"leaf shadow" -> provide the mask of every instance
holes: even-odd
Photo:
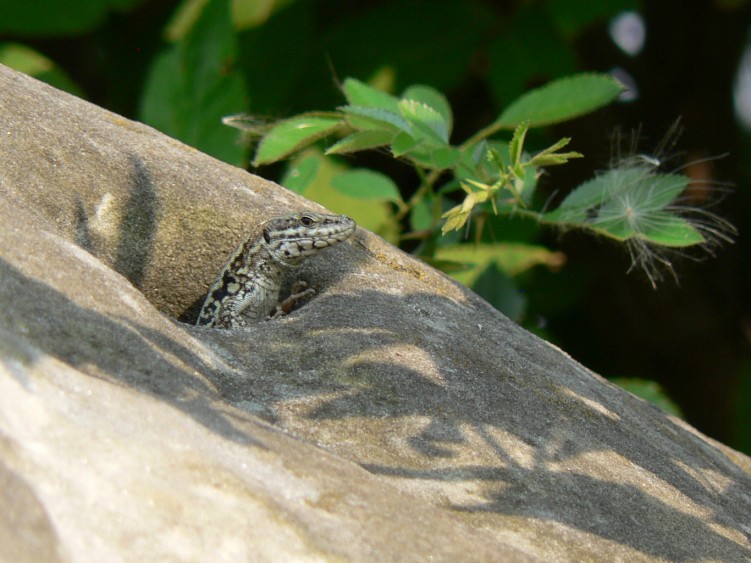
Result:
[[[751,477],[704,440],[651,405],[611,385],[484,306],[472,311],[433,292],[398,296],[372,289],[355,293],[322,295],[315,306],[326,310],[325,329],[316,332],[309,323],[290,318],[251,333],[254,346],[263,347],[282,341],[303,345],[303,355],[293,345],[282,350],[280,361],[269,363],[242,386],[220,379],[215,382],[229,402],[251,401],[270,406],[282,426],[363,465],[367,470],[397,481],[425,481],[450,489],[459,482],[469,489],[479,488],[473,497],[448,502],[453,510],[475,517],[496,514],[556,522],[630,547],[651,557],[670,559],[747,557],[749,530],[742,525],[751,509],[748,494],[731,498],[703,475],[721,475],[731,483],[729,490],[751,490]],[[406,346],[430,360],[437,373],[429,376],[396,359],[394,348]],[[360,426],[397,434],[382,440],[374,433],[358,439]],[[384,447],[381,463],[362,453],[379,445]],[[224,341],[239,362],[250,361]],[[304,366],[335,366],[308,373]],[[392,445],[394,441],[405,445],[411,454]],[[607,473],[610,458],[615,472]],[[350,447],[337,448],[342,439]],[[633,479],[644,479],[644,487]]]

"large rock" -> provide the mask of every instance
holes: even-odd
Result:
[[[0,66],[0,491],[0,560],[181,560],[303,559],[406,560],[748,560],[751,556],[751,460],[601,379],[552,346],[519,328],[466,289],[365,231],[313,258],[299,272],[320,294],[286,318],[232,331],[196,328],[178,321],[195,319],[196,307],[231,250],[255,224],[268,216],[316,206],[275,185],[218,161],[157,133]]]

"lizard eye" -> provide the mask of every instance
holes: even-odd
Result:
[[[305,226],[309,226],[313,224],[315,220],[311,217],[307,215],[303,215],[300,220],[303,225]]]

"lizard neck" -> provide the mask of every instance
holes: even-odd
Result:
[[[281,285],[281,281],[285,273],[296,266],[286,263],[278,258],[266,244],[262,243],[253,246],[248,253],[245,263],[248,272],[252,272],[257,281],[265,280],[264,285],[272,287]]]

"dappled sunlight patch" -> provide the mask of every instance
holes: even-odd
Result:
[[[580,395],[576,393],[571,389],[567,387],[560,387],[560,390],[565,394],[579,401],[599,413],[614,421],[620,420],[620,416],[608,409],[601,403]]]
[[[348,357],[344,364],[344,368],[353,368],[364,363],[382,363],[387,362],[395,366],[399,366],[415,373],[421,377],[435,384],[443,386],[445,381],[437,365],[428,352],[423,349],[413,345],[403,344],[395,344],[388,346],[380,347],[376,349],[370,349]]]

